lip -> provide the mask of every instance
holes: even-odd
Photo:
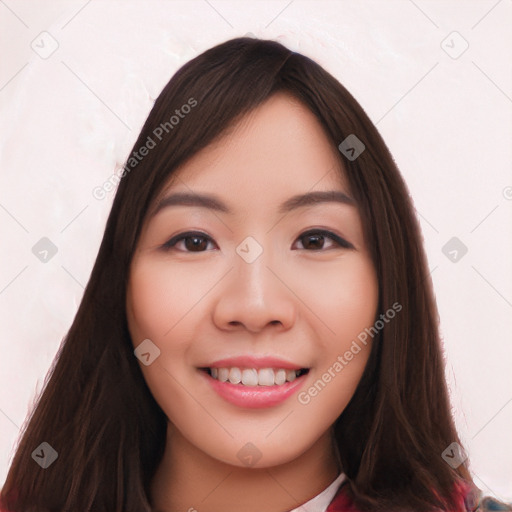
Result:
[[[283,402],[296,392],[304,383],[309,372],[298,377],[292,382],[286,382],[282,385],[268,386],[247,386],[240,384],[233,384],[229,382],[222,382],[212,377],[205,371],[198,369],[198,373],[215,392],[226,401],[238,407],[254,409],[271,407],[279,404]]]
[[[202,368],[229,368],[233,367],[263,369],[261,368],[293,369],[291,370],[307,369],[308,367],[275,357],[269,356],[257,357],[259,356],[239,356],[237,357],[231,357],[218,360],[212,363],[208,363],[202,366]]]

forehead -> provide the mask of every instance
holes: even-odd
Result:
[[[290,95],[279,92],[245,116],[233,127],[211,144],[201,150],[175,172],[159,197],[163,196],[170,191],[209,191],[230,199],[230,204],[241,204],[248,206],[257,202],[261,206],[270,205],[292,195],[317,190],[342,190],[350,194],[347,182],[337,148],[328,138],[320,122],[308,108]]]

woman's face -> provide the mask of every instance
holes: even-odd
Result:
[[[293,461],[326,434],[351,399],[362,374],[371,348],[370,337],[366,345],[356,339],[361,332],[373,325],[377,314],[378,284],[374,267],[364,241],[362,223],[341,168],[336,148],[328,141],[318,121],[304,105],[280,92],[243,119],[233,132],[201,151],[183,166],[159,198],[166,198],[145,223],[131,267],[127,300],[127,314],[134,349],[144,341],[140,366],[150,390],[172,424],[190,445],[213,458],[238,466],[266,467]],[[293,197],[335,191],[342,201],[310,201]],[[173,194],[191,195],[185,202],[170,199]],[[198,199],[206,195],[215,199],[215,203]]]

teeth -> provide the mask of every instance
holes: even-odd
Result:
[[[226,382],[228,380],[229,374],[229,369],[225,368],[219,368],[218,371],[218,380],[222,382]]]
[[[228,379],[230,383],[236,384],[240,383],[242,380],[242,373],[239,368],[231,368],[229,372],[229,376]]]
[[[244,369],[242,372],[242,384],[246,385],[247,386],[257,386],[258,384],[258,374],[257,370],[253,369]]]
[[[286,370],[286,380],[291,382],[295,380],[296,376],[296,372],[293,370]]]
[[[271,369],[259,369],[258,372],[258,384],[262,386],[273,386],[275,383],[275,375],[273,370]]]
[[[280,385],[284,384],[285,381],[286,383],[287,374],[286,370],[282,369],[279,369],[275,374],[274,378],[275,384]]]
[[[241,384],[247,386],[265,386],[282,385],[286,382],[293,382],[296,378],[300,370],[278,369],[267,368],[259,369],[249,368],[241,369],[236,366],[231,368],[210,368],[210,373],[212,377],[222,382],[229,382],[233,384]]]

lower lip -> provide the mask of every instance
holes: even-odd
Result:
[[[264,386],[246,386],[242,384],[233,384],[229,382],[222,382],[213,378],[203,370],[198,370],[207,381],[212,388],[223,398],[227,401],[239,407],[252,408],[264,408],[274,406],[280,404],[297,391],[304,382],[309,373],[299,376],[292,382],[286,382],[282,385]]]

